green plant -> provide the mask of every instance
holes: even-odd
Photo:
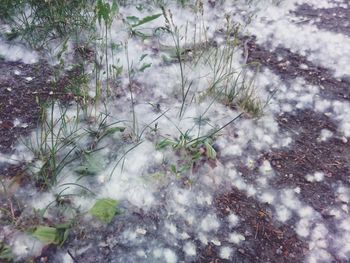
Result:
[[[49,115],[47,112],[45,103],[42,107],[41,114],[41,124],[40,128],[33,139],[23,142],[33,154],[38,162],[29,165],[29,169],[34,175],[34,177],[38,186],[43,189],[50,188],[58,182],[58,177],[63,168],[77,158],[74,154],[78,149],[77,144],[84,134],[79,132],[80,130],[78,126],[79,106],[77,106],[77,117],[72,119],[67,116],[67,108],[52,101],[49,108]],[[56,118],[53,113],[58,110],[60,115]],[[35,165],[40,162],[39,166]]]
[[[192,85],[192,82],[188,83],[188,82],[185,75],[185,65],[183,62],[182,53],[183,55],[182,47],[180,41],[181,38],[179,29],[175,24],[173,20],[171,11],[170,10],[166,10],[164,6],[162,6],[162,9],[163,15],[165,19],[166,24],[165,25],[165,30],[171,35],[175,48],[175,53],[177,60],[179,64],[181,81],[181,102],[182,100],[181,108],[179,114],[180,119],[182,117],[184,113],[184,109],[187,98],[188,95]]]
[[[103,22],[105,30],[105,58],[106,64],[107,82],[107,95],[109,95],[109,72],[108,49],[108,31],[113,21],[114,16],[115,16],[119,9],[119,8],[116,1],[112,1],[112,5],[111,6],[109,2],[106,2],[102,0],[97,0],[97,2],[95,12],[98,21],[101,26],[102,22]]]
[[[162,140],[156,144],[156,149],[159,150],[170,147],[179,153],[181,158],[181,164],[179,168],[173,164],[170,167],[170,171],[175,175],[180,175],[184,172],[188,170],[199,160],[203,157],[214,160],[216,159],[216,152],[212,145],[213,143],[212,137],[194,138],[189,134],[189,130],[184,133],[181,133],[180,137],[174,139],[166,138]]]
[[[96,149],[98,143],[104,138],[112,135],[118,132],[123,132],[125,131],[125,127],[120,125],[121,121],[116,121],[109,124],[107,124],[107,119],[111,116],[107,113],[102,113],[104,112],[100,113],[96,119],[96,123],[99,124],[95,127],[90,127],[85,129],[85,130],[89,136],[93,138],[93,142],[90,147],[90,151]]]
[[[53,40],[61,39],[73,35],[78,36],[81,31],[90,30],[93,26],[94,17],[91,14],[90,5],[95,1],[91,0],[66,0],[62,1],[58,0],[52,0],[48,1],[42,0],[27,0],[29,1],[17,0],[13,1],[5,0],[0,2],[0,12],[2,19],[9,23],[12,29],[11,33],[8,34],[8,38],[12,39],[18,36],[25,40],[29,45],[35,48],[41,48],[48,47],[48,43]]]
[[[211,47],[207,53],[203,55],[204,64],[205,63],[210,66],[211,71],[209,87],[205,95],[211,95],[231,108],[238,108],[252,117],[259,117],[262,113],[263,107],[263,103],[261,99],[258,95],[254,84],[255,76],[259,69],[259,65],[255,65],[254,63],[244,65],[239,68],[235,68],[234,65],[235,55],[241,45],[239,39],[240,25],[231,23],[230,15],[226,15],[226,39],[222,46]],[[251,77],[248,73],[250,68],[255,68],[255,72]]]
[[[105,199],[101,199],[97,200],[93,207],[88,212],[99,220],[106,224],[110,223],[114,217],[118,212],[118,211],[117,207],[118,203],[117,201],[109,198],[103,198]]]
[[[141,18],[134,16],[129,16],[125,17],[124,22],[124,23],[128,29],[128,31],[130,34],[130,36],[137,36],[144,40],[144,39],[152,37],[152,34],[149,34],[145,33],[143,29],[139,27],[141,26],[154,20],[155,20],[161,16],[162,16],[162,13],[159,14],[150,15],[142,18]]]
[[[215,160],[217,156],[216,151],[213,146],[215,138],[219,133],[221,131],[233,123],[243,115],[243,113],[241,113],[231,120],[225,124],[220,127],[213,128],[211,131],[204,135],[200,135],[200,126],[206,112],[204,112],[200,118],[197,124],[199,129],[197,136],[191,135],[192,129],[185,132],[183,132],[177,127],[176,127],[180,134],[179,138],[171,138],[167,137],[159,141],[156,145],[156,149],[159,150],[169,147],[177,151],[181,158],[185,163],[179,170],[176,166],[171,166],[171,170],[174,174],[178,174],[180,170],[181,171],[189,170],[195,163],[203,157],[210,160]],[[212,106],[209,104],[208,108]],[[208,120],[203,120],[206,122]]]
[[[12,262],[13,258],[13,254],[11,248],[9,246],[2,242],[0,242],[0,261],[8,262]]]
[[[61,245],[65,242],[68,236],[70,226],[65,224],[61,224],[63,225],[58,225],[54,227],[44,226],[37,226],[32,233],[32,236],[38,239],[42,242],[46,244],[50,244]]]

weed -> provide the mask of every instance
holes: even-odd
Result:
[[[52,100],[48,116],[45,103],[43,106],[41,112],[41,126],[33,139],[24,142],[27,147],[34,155],[36,162],[29,167],[32,172],[34,172],[36,182],[40,188],[49,188],[57,183],[59,174],[66,165],[75,159],[73,153],[77,150],[77,146],[76,142],[81,138],[81,134],[79,134],[78,121],[79,123],[78,117],[69,118],[67,115],[67,108],[60,106],[53,101]],[[53,112],[58,109],[60,116],[56,119]],[[77,107],[77,116],[79,116],[79,107]]]
[[[97,200],[93,207],[89,210],[89,213],[104,223],[107,224],[111,222],[113,218],[118,212],[117,206],[118,202],[115,200],[108,198],[104,198],[106,199],[101,199]]]
[[[144,33],[142,29],[139,27],[154,20],[162,16],[162,13],[159,14],[156,14],[148,16],[141,18],[134,16],[128,16],[124,19],[124,23],[127,27],[129,32],[130,32],[130,36],[136,36],[140,37],[144,40],[147,38],[149,38],[153,36],[145,33]]]
[[[5,262],[12,262],[13,258],[13,255],[10,247],[5,244],[6,243],[0,242],[0,260],[3,260]]]
[[[94,17],[91,16],[90,7],[93,0],[80,0],[64,1],[54,0],[46,1],[42,0],[38,1],[34,0],[24,1],[20,0],[10,1],[6,0],[1,2],[1,17],[12,26],[12,30],[8,37],[10,38],[14,38],[18,36],[25,40],[31,46],[35,48],[42,48],[47,47],[48,42],[73,35],[78,36],[81,31],[90,30],[93,26]]]
[[[191,137],[189,129],[185,133],[179,132],[181,133],[179,137],[174,139],[166,138],[162,140],[156,144],[156,149],[159,150],[169,147],[169,146],[177,152],[181,157],[181,164],[179,168],[173,164],[170,166],[170,170],[174,175],[179,176],[184,172],[189,170],[193,167],[195,163],[204,158],[215,160],[216,158],[216,151],[213,146],[213,137],[215,134],[210,135],[196,138]]]
[[[100,25],[101,25],[102,21],[104,23],[105,33],[105,55],[107,79],[107,97],[110,94],[108,80],[109,82],[109,72],[108,51],[108,31],[113,21],[113,19],[119,8],[116,2],[117,1],[113,1],[111,6],[109,3],[102,0],[98,0],[97,2],[95,11],[97,19]]]
[[[62,245],[66,240],[68,236],[70,226],[65,224],[60,224],[62,225],[57,225],[53,227],[40,225],[35,228],[32,234],[32,236],[38,239],[45,244],[49,244]]]
[[[188,85],[185,75],[185,66],[183,62],[182,55],[182,50],[180,40],[180,32],[179,28],[175,25],[173,20],[171,11],[165,9],[162,5],[162,10],[166,23],[165,28],[170,34],[174,43],[175,47],[175,53],[177,60],[179,64],[181,81],[181,98],[182,102],[181,107],[179,114],[180,119],[182,117],[184,113],[184,109],[187,97],[192,85],[191,81]]]

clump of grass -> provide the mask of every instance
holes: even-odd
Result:
[[[66,0],[62,1],[58,0],[30,0],[26,1],[20,0],[5,0],[0,2],[0,12],[2,19],[10,25],[12,29],[11,33],[7,35],[9,39],[19,37],[25,40],[31,47],[39,49],[45,47],[49,41],[60,39],[73,35],[78,36],[83,32],[93,27],[95,17],[91,12],[91,6],[93,6],[94,0]]]
[[[237,68],[234,60],[238,58],[236,55],[241,45],[239,40],[240,28],[240,24],[232,24],[230,16],[226,14],[226,36],[225,41],[222,45],[211,47],[209,52],[204,57],[204,62],[210,66],[211,70],[210,84],[205,95],[211,95],[221,101],[230,108],[238,108],[253,118],[261,116],[263,108],[263,103],[257,92],[254,84],[256,73],[260,68],[253,63],[249,64],[245,63],[244,65]],[[255,73],[251,77],[248,73],[250,68],[256,67]]]
[[[260,117],[263,113],[263,105],[259,98],[254,97],[254,95],[248,94],[250,95],[245,95],[239,100],[236,103],[240,109],[242,109],[249,117],[256,118]]]
[[[12,262],[14,257],[14,256],[10,247],[1,241],[0,244],[0,260],[6,262]]]
[[[173,20],[171,11],[170,10],[166,10],[164,6],[161,6],[162,10],[166,23],[165,28],[171,36],[175,47],[175,53],[177,61],[179,65],[181,81],[181,102],[182,100],[181,108],[179,114],[180,119],[184,114],[184,110],[187,98],[192,85],[192,82],[188,83],[188,81],[185,75],[185,65],[183,59],[183,52],[181,42],[180,30],[175,24]]]
[[[49,110],[49,115],[47,114],[46,105],[44,104],[41,111],[41,125],[34,139],[25,142],[25,144],[29,150],[33,153],[34,159],[38,161],[39,167],[34,164],[30,165],[30,170],[32,170],[34,174],[35,180],[40,189],[45,189],[50,188],[56,184],[58,180],[58,176],[64,167],[74,159],[73,154],[77,148],[76,142],[78,141],[80,137],[77,119],[72,120],[66,115],[67,109],[59,106],[59,117],[55,118],[54,113],[57,105],[52,100]],[[76,111],[80,111],[78,107]]]

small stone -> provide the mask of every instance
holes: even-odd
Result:
[[[137,228],[136,231],[136,233],[141,235],[145,235],[147,232],[145,229],[141,228]]]

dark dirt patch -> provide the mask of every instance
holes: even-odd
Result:
[[[350,13],[350,8],[346,8],[340,7],[313,9],[310,5],[304,4],[298,7],[296,11],[292,13],[298,16],[305,18],[304,24],[310,22],[318,27],[318,28],[327,30],[338,33],[344,34],[350,36],[350,19],[349,21]]]
[[[259,45],[252,40],[247,43],[249,55],[248,62],[258,62],[267,67],[275,73],[279,75],[283,81],[287,83],[298,77],[303,77],[309,84],[320,86],[320,95],[323,95],[327,99],[350,100],[350,79],[345,77],[344,79],[340,80],[334,78],[328,69],[315,65],[306,59],[307,57],[296,54],[285,48],[279,47],[273,52],[271,52]],[[302,63],[308,67],[306,68],[301,68]]]
[[[321,212],[335,201],[334,188],[339,181],[346,185],[350,185],[350,146],[349,142],[344,142],[340,139],[334,137],[325,142],[321,142],[317,140],[322,129],[326,129],[335,132],[336,128],[335,124],[327,117],[309,110],[304,110],[292,115],[290,114],[285,114],[279,117],[278,121],[282,129],[293,130],[299,134],[294,138],[293,145],[288,150],[279,150],[271,152],[264,156],[268,159],[278,175],[272,183],[277,189],[287,187],[300,187],[303,200],[310,204],[315,210]],[[325,173],[325,179],[321,182],[309,182],[304,178],[308,174],[312,174],[317,171]]]
[[[244,222],[240,222],[236,232],[243,233],[246,239],[238,246],[235,260],[226,262],[302,262],[304,257],[304,251],[306,244],[298,238],[293,229],[289,226],[278,223],[272,220],[273,215],[272,210],[268,205],[257,202],[254,198],[248,197],[237,189],[232,189],[231,192],[217,196],[215,203],[220,217],[225,217],[234,212]],[[212,256],[198,262],[215,262],[215,256]],[[208,247],[202,253],[204,256],[208,256],[208,250],[212,252],[212,248]],[[224,235],[229,233],[230,229],[225,229]],[[216,262],[225,262],[220,260]]]
[[[38,120],[39,112],[40,108],[36,100],[39,98],[46,99],[52,89],[48,81],[52,73],[48,66],[43,64],[26,65],[19,62],[8,62],[0,61],[0,105],[1,109],[0,114],[0,120],[2,121],[0,125],[0,152],[5,153],[10,152],[15,141],[22,135],[36,127]],[[20,124],[16,126],[15,123],[15,119],[19,120]],[[32,80],[26,79],[28,77],[32,78]],[[18,75],[14,72],[18,71]]]
[[[35,64],[26,64],[19,62],[8,62],[0,60],[0,153],[9,154],[13,152],[15,145],[21,136],[25,136],[38,126],[41,108],[47,102],[53,99],[58,99],[62,102],[66,103],[75,99],[72,93],[66,91],[65,88],[75,76],[79,75],[79,68],[76,68],[63,74],[59,81],[55,83],[52,81],[55,69],[43,62]],[[17,165],[5,165],[0,166],[0,175],[5,176],[14,176],[23,171],[23,164]]]

